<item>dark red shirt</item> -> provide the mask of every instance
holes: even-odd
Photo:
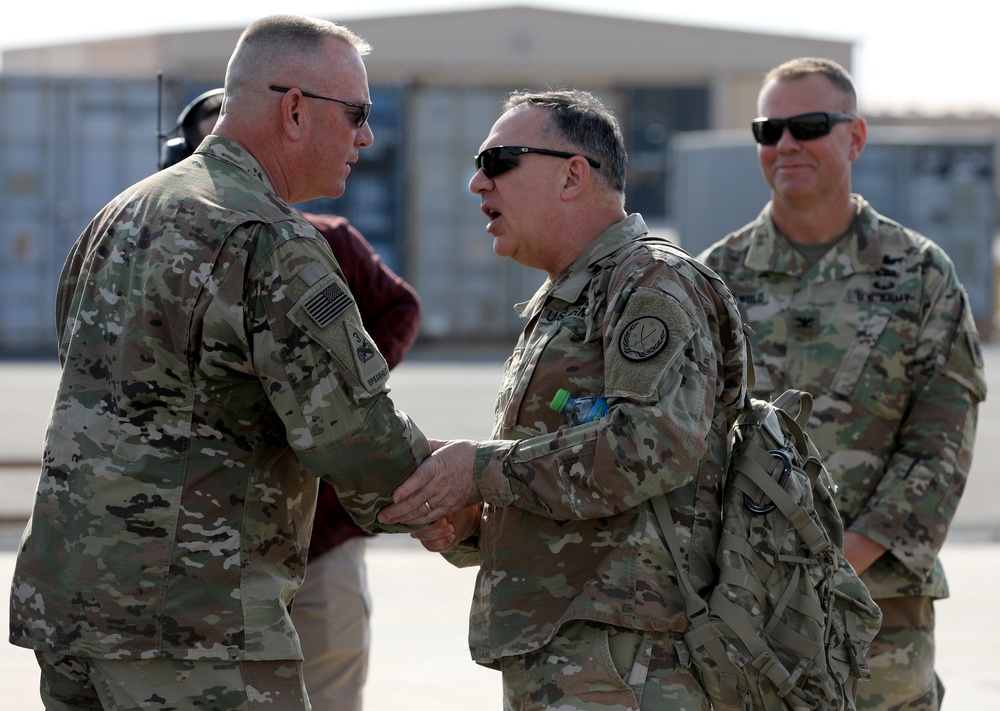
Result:
[[[405,353],[414,342],[418,334],[420,315],[419,297],[414,289],[386,265],[358,230],[345,217],[304,213],[304,217],[324,236],[344,274],[348,285],[357,303],[364,325],[391,369],[403,360]],[[341,505],[332,485],[321,479],[308,559],[313,560],[352,537],[369,535],[360,528]]]

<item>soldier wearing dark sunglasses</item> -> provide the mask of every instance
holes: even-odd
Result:
[[[512,95],[477,156],[470,190],[479,197],[496,253],[545,272],[548,279],[522,311],[526,325],[503,376],[491,441],[449,443],[395,493],[397,504],[382,512],[387,522],[440,522],[418,537],[430,550],[445,550],[452,563],[481,567],[469,629],[475,661],[501,670],[505,707],[526,711],[555,708],[580,709],[707,710],[710,704],[697,679],[678,652],[687,622],[680,589],[668,582],[673,564],[659,535],[650,535],[651,499],[667,493],[686,541],[692,541],[689,563],[694,570],[707,571],[719,537],[718,485],[726,459],[726,437],[743,383],[743,339],[736,306],[722,282],[683,252],[649,235],[641,215],[625,213],[626,152],[618,122],[596,98],[578,90]],[[603,398],[608,407],[578,422],[549,405],[561,388],[580,398]]]
[[[948,256],[930,240],[884,217],[851,188],[851,164],[861,156],[868,135],[849,73],[830,59],[801,58],[776,67],[765,77],[752,130],[764,176],[773,196],[758,218],[707,250],[699,257],[726,279],[753,331],[757,396],[767,398],[790,387],[810,391],[814,402],[810,433],[840,487],[838,504],[845,523],[845,554],[870,589],[883,614],[882,628],[867,656],[873,679],[860,683],[858,710],[938,710],[944,690],[934,671],[934,601],[949,594],[939,554],[963,490],[971,462],[978,406],[986,392],[979,341],[967,298]]]

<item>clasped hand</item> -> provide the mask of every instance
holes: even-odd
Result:
[[[413,534],[428,550],[441,551],[474,533],[479,521],[479,505],[482,499],[474,474],[474,465],[477,443],[471,440],[440,441],[431,439],[432,454],[393,493],[393,503],[381,510],[378,515],[380,522],[388,524],[411,524],[432,523],[425,529]]]

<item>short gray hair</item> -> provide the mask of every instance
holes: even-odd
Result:
[[[229,62],[225,81],[227,94],[247,83],[267,73],[266,69],[283,60],[308,59],[321,53],[325,48],[327,39],[336,39],[350,45],[363,57],[372,51],[369,43],[344,26],[325,20],[289,14],[277,14],[261,18],[253,22],[242,32]]]

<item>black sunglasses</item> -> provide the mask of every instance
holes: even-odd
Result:
[[[490,179],[517,167],[519,156],[530,153],[545,155],[569,159],[581,154],[546,149],[517,146],[499,146],[486,149],[474,158],[477,169],[482,170],[485,176]],[[602,164],[591,158],[583,156],[594,169],[600,169]]]
[[[358,117],[354,120],[354,125],[358,128],[363,127],[368,120],[372,106],[372,102],[367,102],[360,104],[314,94],[300,89],[301,94],[305,97],[335,102],[354,108],[359,109],[360,113]],[[268,89],[282,93],[287,93],[291,88],[272,85]]]
[[[811,112],[790,117],[786,119],[764,118],[753,119],[752,129],[755,140],[762,145],[774,145],[779,143],[786,125],[795,140],[800,141],[807,141],[817,139],[828,135],[836,124],[854,121],[854,116],[842,113],[820,112]]]

